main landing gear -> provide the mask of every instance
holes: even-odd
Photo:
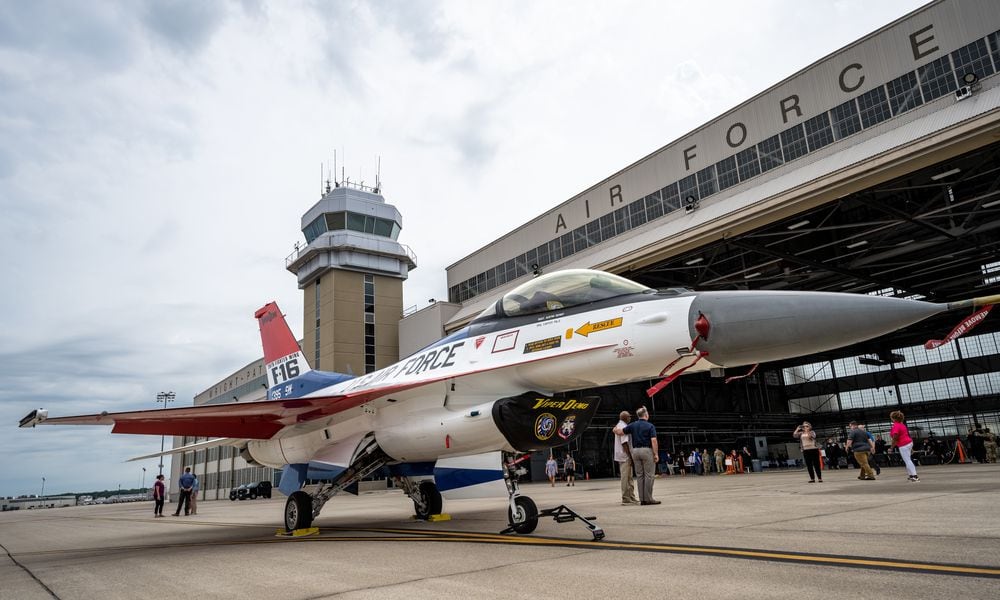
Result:
[[[516,533],[524,535],[534,532],[538,524],[538,519],[544,517],[551,517],[558,523],[565,523],[580,519],[590,531],[595,541],[603,539],[605,535],[603,530],[592,522],[597,517],[584,517],[562,504],[556,508],[539,510],[533,500],[529,497],[520,495],[518,483],[518,476],[527,472],[517,464],[527,459],[530,455],[525,455],[518,459],[512,454],[505,453],[503,457],[504,465],[504,478],[507,485],[509,497],[508,520],[509,526],[500,532],[501,534]]]
[[[379,449],[372,437],[356,455],[350,467],[335,480],[320,484],[310,493],[304,489],[293,492],[286,501],[284,513],[284,526],[289,532],[310,527],[328,500],[356,483],[380,468],[388,461],[388,457]]]
[[[431,479],[418,480],[408,477],[397,477],[396,480],[408,497],[413,501],[416,519],[428,520],[431,515],[441,514],[443,505],[442,495],[438,490],[436,485]]]

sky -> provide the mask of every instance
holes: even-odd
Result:
[[[275,299],[301,337],[303,295],[283,261],[303,239],[300,218],[320,197],[322,170],[336,158],[352,181],[373,182],[379,160],[383,193],[403,214],[401,241],[415,252],[418,265],[404,285],[404,308],[447,297],[445,267],[836,50],[923,5],[911,0],[644,1],[492,0],[475,1],[135,0],[131,2],[0,0],[0,280],[0,432],[0,496],[42,493],[80,491],[150,486],[158,460],[124,461],[159,449],[159,436],[111,435],[108,427],[16,427],[20,417],[41,406],[56,416],[157,408],[156,393],[173,390],[177,405],[190,405],[195,395],[262,354],[253,311]]]

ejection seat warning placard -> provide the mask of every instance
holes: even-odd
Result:
[[[561,336],[554,336],[556,337],[551,337],[526,343],[524,349],[523,353],[530,353],[553,349],[561,346]]]

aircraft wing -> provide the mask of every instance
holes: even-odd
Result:
[[[38,424],[67,425],[112,425],[113,433],[261,439],[269,439],[286,427],[330,416],[391,393],[425,385],[430,382],[423,382],[362,390],[334,396],[302,398],[239,403],[232,403],[112,413],[107,413],[49,418],[46,411],[40,409],[32,412],[21,421],[21,427],[33,427]]]

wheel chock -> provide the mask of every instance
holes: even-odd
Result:
[[[310,527],[308,528],[298,529],[291,531],[287,531],[283,529],[277,529],[275,536],[278,537],[302,537],[314,535],[318,535],[320,531],[318,527]]]
[[[433,515],[429,515],[427,521],[432,522],[451,521],[451,514],[435,514]]]

